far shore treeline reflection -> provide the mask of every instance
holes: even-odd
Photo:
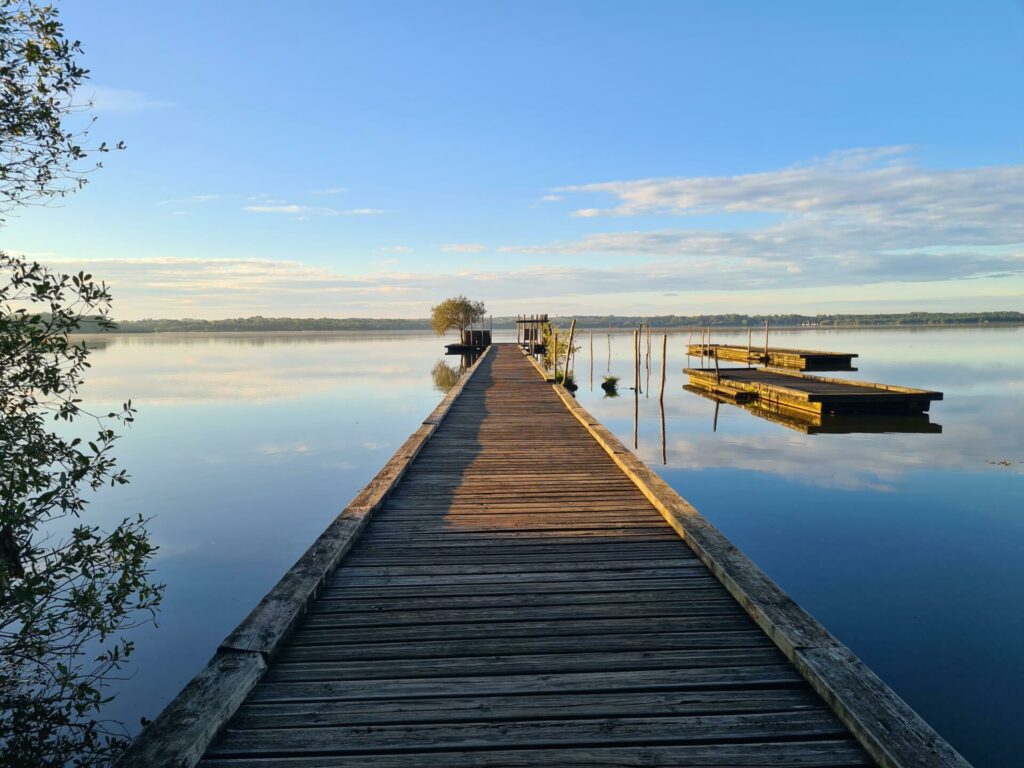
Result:
[[[1024,324],[1024,313],[1015,311],[942,313],[932,312],[861,314],[722,314],[635,316],[575,316],[578,328],[634,328],[643,323],[658,328],[682,328],[697,327],[734,328],[761,327],[767,321],[774,327],[885,327]],[[193,319],[150,319],[118,321],[117,331],[127,333],[173,332],[363,331],[410,330],[431,330],[429,318],[300,318],[251,316],[252,317],[215,320]],[[515,317],[493,317],[493,328],[507,329],[515,327]],[[551,317],[553,324],[568,324],[569,317]],[[82,331],[87,333],[91,329],[83,323]]]

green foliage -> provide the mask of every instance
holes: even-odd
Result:
[[[89,347],[69,339],[84,314],[91,314],[102,327],[110,327],[108,289],[86,274],[64,275],[0,252],[0,561],[0,765],[52,766],[105,764],[124,746],[120,732],[96,718],[106,700],[105,681],[129,659],[134,644],[120,633],[153,616],[163,588],[149,582],[152,552],[142,516],[125,519],[110,531],[80,521],[88,503],[82,492],[129,481],[111,453],[117,437],[110,424],[130,424],[135,412],[128,400],[119,411],[99,415],[84,411],[77,393],[88,365]],[[70,437],[83,417],[94,424],[92,433]]]
[[[573,390],[577,389],[574,375],[574,371],[570,370],[567,374],[562,370],[555,374],[555,381],[569,389]]]
[[[457,329],[461,337],[463,331],[472,324],[481,320],[485,314],[484,302],[468,300],[465,296],[460,295],[445,300],[431,309],[431,327],[439,337],[449,330]]]
[[[108,152],[109,146],[101,144],[90,149],[83,146],[94,118],[86,116],[91,104],[76,103],[76,92],[89,73],[75,59],[81,51],[80,42],[66,39],[56,8],[28,0],[0,0],[0,218],[14,207],[66,195],[84,186],[87,172],[102,165],[89,161],[89,154]],[[72,116],[80,116],[80,126],[69,126]]]
[[[124,748],[124,729],[101,719],[100,710],[108,700],[107,682],[133,652],[133,643],[121,633],[154,615],[163,588],[149,583],[152,548],[141,516],[124,519],[110,531],[82,521],[88,502],[83,494],[128,481],[111,453],[117,437],[110,425],[130,423],[135,416],[129,400],[118,411],[99,416],[83,410],[78,392],[88,365],[89,347],[70,338],[87,320],[90,330],[111,328],[108,288],[87,274],[66,275],[0,252],[0,765],[42,768],[108,765]],[[68,120],[83,108],[74,104],[76,90],[88,73],[74,61],[81,45],[65,39],[55,8],[25,0],[0,0],[0,217],[16,207],[64,196],[84,185],[88,152],[80,143],[92,121],[76,132]],[[88,432],[78,428],[83,417],[94,423]]]
[[[554,370],[557,376],[560,369],[564,366],[569,332],[567,328],[559,328],[550,323],[542,325],[541,340],[545,350],[542,362],[546,370]],[[581,347],[574,344],[570,360]]]

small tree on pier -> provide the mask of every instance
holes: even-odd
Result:
[[[447,299],[432,308],[431,319],[431,325],[436,334],[440,336],[452,329],[458,330],[460,338],[466,328],[481,320],[486,313],[484,303],[480,301],[473,301],[460,294],[459,296]]]

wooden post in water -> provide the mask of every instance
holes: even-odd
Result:
[[[766,367],[769,363],[769,320],[766,318],[765,323],[764,357],[762,361]]]
[[[570,369],[569,366],[570,356],[572,352],[572,347],[574,335],[575,323],[575,317],[571,322],[565,358],[565,363],[563,371],[563,384],[565,384],[568,378]]]
[[[634,354],[634,389],[637,393],[639,390],[639,348],[638,331],[634,330],[633,334],[634,346],[633,350]]]
[[[748,327],[748,332],[747,355],[748,367],[750,367],[752,362],[751,356],[752,354],[751,344],[752,340],[752,329]]]
[[[718,356],[718,352],[717,347],[714,351],[714,360],[716,380],[716,384],[720,383],[719,363]]]
[[[663,402],[659,400],[659,405],[661,428],[661,437],[662,459],[663,465],[667,464],[666,438],[665,419],[665,411]]]
[[[650,390],[650,381],[652,357],[651,338],[651,327],[649,323],[647,325],[647,342],[646,365],[646,381],[647,395],[649,398]]]
[[[662,356],[661,379],[660,386],[659,401],[663,401],[666,379],[667,357],[667,334],[663,334]]]

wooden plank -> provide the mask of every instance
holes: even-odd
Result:
[[[560,768],[649,768],[653,766],[684,766],[752,768],[862,768],[869,765],[858,745],[853,740],[815,740],[770,744],[766,743],[662,746],[656,745],[623,748],[581,747],[569,745],[561,749],[544,749],[434,752],[427,755],[413,753],[384,755],[293,757],[236,757],[206,758],[200,764],[201,768],[353,768],[411,768],[426,765],[443,766],[447,768],[527,768],[556,766]]]
[[[302,627],[297,630],[289,642],[296,647],[303,644],[335,645],[345,643],[379,643],[405,641],[426,642],[434,640],[471,641],[474,648],[479,638],[513,640],[564,636],[596,638],[599,643],[601,637],[608,634],[626,633],[697,632],[749,628],[748,618],[737,605],[735,611],[700,615],[680,615],[638,618],[564,619],[528,620],[512,622],[486,622],[451,624],[417,625],[374,629],[362,628],[354,632],[340,632],[335,628]]]
[[[759,666],[780,660],[779,651],[769,644],[743,645],[739,647],[722,647],[683,649],[604,652],[589,652],[534,654],[499,656],[434,657],[428,665],[417,659],[336,662],[326,659],[308,662],[280,660],[268,669],[264,677],[267,682],[303,682],[353,680],[359,681],[464,676],[506,676],[528,674],[558,674],[576,672],[701,668],[728,666]]]
[[[644,692],[607,692],[592,696],[548,694],[518,695],[504,697],[486,696],[356,701],[321,701],[243,705],[231,726],[237,730],[305,726],[311,727],[403,723],[485,722],[499,720],[549,720],[555,712],[567,718],[599,718],[639,716],[729,714],[764,711],[802,711],[816,709],[821,704],[813,692],[785,687],[744,690],[711,690]]]
[[[452,637],[432,641],[398,642],[382,638],[371,645],[364,642],[331,643],[329,637],[319,644],[291,644],[277,657],[284,663],[311,661],[358,661],[388,659],[460,658],[469,655],[531,655],[541,653],[571,653],[599,649],[603,651],[647,651],[733,647],[772,647],[763,634],[747,625],[730,627],[702,632],[689,629],[683,632],[655,633],[644,631],[628,634],[608,634],[600,635],[580,634],[517,638],[514,643],[503,637],[482,637],[469,646],[464,638]],[[350,642],[362,638],[360,634],[349,637]]]
[[[818,711],[785,711],[721,715],[620,718],[603,720],[577,720],[486,722],[433,724],[428,723],[346,727],[286,728],[243,730],[229,727],[207,753],[212,757],[220,755],[267,753],[335,755],[392,752],[414,749],[418,752],[507,748],[556,748],[564,745],[566,732],[573,734],[574,740],[594,746],[632,744],[640,746],[653,742],[680,744],[711,741],[762,740],[767,741],[806,738],[843,738],[846,730],[830,713]]]
[[[248,703],[262,703],[317,700],[351,700],[457,696],[500,696],[535,693],[584,694],[611,691],[654,691],[661,690],[746,688],[797,684],[804,681],[790,663],[780,663],[733,667],[726,666],[693,668],[490,676],[349,681],[262,682],[253,689],[248,699]]]

